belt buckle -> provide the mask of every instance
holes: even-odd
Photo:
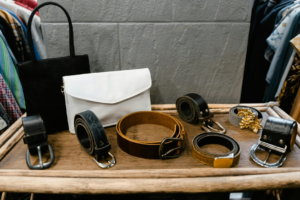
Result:
[[[29,150],[27,150],[26,155],[26,162],[27,166],[31,169],[40,170],[49,168],[54,162],[55,156],[52,148],[49,144],[48,147],[50,154],[50,158],[51,158],[50,162],[44,163],[43,164],[42,158],[41,147],[39,146],[37,146],[38,155],[40,164],[38,165],[32,165],[30,159],[30,155]]]
[[[205,121],[204,123],[203,121],[204,125],[201,125],[201,128],[208,132],[213,132],[211,131],[223,134],[227,133],[226,132],[226,130],[221,124],[214,120],[210,120],[217,125],[221,130],[218,130],[208,125],[205,126]]]
[[[103,168],[104,169],[110,168],[114,166],[116,162],[115,157],[109,152],[108,151],[108,155],[111,156],[112,160],[111,158],[111,161],[106,160],[104,156],[103,155],[104,159],[108,162],[106,163],[104,163],[98,162],[96,158],[93,159],[99,167]]]
[[[216,168],[230,168],[232,166],[233,162],[234,154],[232,153],[227,156],[220,157],[216,157],[214,160],[213,167]]]
[[[283,162],[286,160],[286,156],[285,151],[286,153],[287,146],[285,146],[285,148],[276,147],[276,146],[263,142],[259,140],[258,143],[254,144],[251,149],[250,153],[252,158],[254,162],[261,166],[268,168],[276,168],[282,166]],[[263,161],[256,157],[255,152],[260,145],[265,147],[269,148],[269,151],[267,156],[265,160]],[[283,153],[280,158],[276,163],[267,163],[267,161],[272,151],[272,150],[279,151],[277,152]]]
[[[159,155],[161,159],[168,159],[177,158],[181,155],[177,154],[177,155],[168,156],[168,155],[173,152],[182,148],[182,146],[177,146],[177,147],[170,150],[164,154],[163,155],[163,151],[165,143],[165,142],[170,141],[183,141],[183,139],[179,138],[165,137],[167,138],[164,138],[161,142],[159,149]]]

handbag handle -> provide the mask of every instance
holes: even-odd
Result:
[[[59,7],[63,10],[67,17],[69,26],[69,39],[70,55],[71,57],[75,57],[74,39],[72,22],[70,17],[68,13],[62,6],[57,3],[53,2],[46,2],[37,6],[32,12],[29,18],[28,25],[28,34],[27,34],[30,51],[31,51],[32,61],[37,61],[36,56],[33,45],[32,34],[31,30],[32,22],[34,16],[37,11],[41,8],[47,5],[54,5]]]

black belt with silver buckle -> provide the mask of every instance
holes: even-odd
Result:
[[[178,98],[176,102],[176,108],[180,118],[189,123],[195,124],[200,122],[201,123],[201,127],[208,132],[212,132],[210,131],[221,133],[223,134],[226,133],[226,129],[217,122],[213,120],[214,114],[211,113],[209,109],[208,105],[204,99],[199,95],[195,93],[190,93]],[[214,123],[222,130],[218,130],[212,127]]]
[[[44,123],[40,115],[32,115],[34,116],[30,116],[22,118],[22,121],[24,129],[25,135],[23,139],[24,143],[28,145],[28,149],[26,155],[26,163],[29,168],[32,169],[40,170],[49,168],[54,162],[55,158],[54,153],[51,146],[48,144],[47,140],[47,136],[45,128]],[[43,163],[42,156],[47,150],[48,149],[49,149],[51,162]],[[30,155],[38,155],[40,164],[38,165],[32,165],[30,159]]]
[[[115,157],[109,152],[111,148],[111,144],[108,142],[105,131],[101,123],[95,114],[92,111],[88,110],[87,111],[76,114],[74,119],[74,123],[76,135],[78,140],[82,147],[87,153],[91,155],[95,155],[94,160],[99,167],[104,168],[109,168],[114,166],[116,162]],[[107,163],[100,162],[104,157]],[[107,156],[111,156],[111,160],[106,160]]]
[[[286,159],[286,155],[287,151],[291,151],[295,142],[297,131],[297,124],[295,121],[283,119],[275,117],[270,116],[267,120],[263,129],[262,134],[260,138],[257,143],[252,146],[251,151],[251,157],[253,161],[262,166],[268,168],[273,168],[280,167]],[[268,154],[264,162],[256,157],[255,152],[258,147],[262,148],[270,152]],[[268,158],[271,153],[277,154],[281,156],[279,160],[275,163],[267,163]]]

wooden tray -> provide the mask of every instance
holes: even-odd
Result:
[[[189,124],[180,120],[173,105],[152,105],[153,110],[171,114],[182,122],[187,133],[187,147],[179,158],[167,160],[154,160],[138,158],[125,153],[118,147],[115,127],[105,128],[108,139],[112,145],[111,153],[116,157],[117,164],[111,169],[100,169],[91,158],[81,147],[75,135],[72,135],[69,131],[65,131],[49,135],[48,140],[54,149],[55,161],[50,169],[38,171],[28,169],[25,160],[25,154],[27,147],[21,139],[24,133],[20,119],[0,138],[0,159],[0,191],[47,193],[112,193],[116,194],[133,193],[166,192],[214,192],[248,190],[261,190],[277,188],[295,187],[300,186],[300,158],[299,160],[300,150],[295,144],[293,151],[287,154],[287,160],[280,169],[265,169],[254,163],[250,157],[250,150],[253,144],[257,142],[259,135],[248,130],[243,130],[230,124],[228,117],[229,108],[236,105],[223,104],[219,105],[210,104],[211,111],[216,114],[214,119],[222,124],[227,130],[226,134],[234,138],[240,144],[242,151],[239,163],[236,167],[229,169],[215,169],[198,162],[192,155],[192,149],[191,142],[194,136],[203,132],[198,125]],[[160,140],[171,135],[170,131],[162,127],[153,125],[141,125],[130,128],[127,132],[128,136],[135,139],[152,141]],[[263,125],[269,115],[285,118],[290,117],[276,106],[271,108],[274,104],[253,104],[253,106],[263,112]],[[224,152],[229,150],[221,146],[215,145],[206,145],[206,149],[212,152]],[[267,153],[263,151],[256,151],[259,158],[263,159]],[[275,162],[279,157],[272,154],[268,162]],[[31,161],[34,165],[39,163],[37,157],[31,157]],[[44,161],[49,160],[49,154],[43,156]],[[299,139],[297,135],[297,144],[299,145]]]

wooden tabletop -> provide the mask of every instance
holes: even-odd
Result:
[[[29,170],[25,162],[25,155],[27,148],[21,139],[0,162],[0,191],[17,192],[97,194],[103,193],[124,194],[129,193],[184,192],[188,193],[201,192],[217,192],[251,190],[262,190],[278,188],[300,187],[300,149],[295,145],[293,150],[288,153],[286,161],[280,169],[269,169],[258,166],[250,157],[250,149],[257,141],[260,135],[248,130],[243,130],[230,124],[227,114],[215,114],[214,119],[227,129],[227,135],[235,139],[240,145],[242,149],[241,157],[238,165],[229,169],[216,169],[198,162],[192,155],[192,140],[194,136],[203,132],[198,125],[189,124],[182,121],[175,113],[173,116],[180,120],[183,124],[187,134],[187,143],[186,148],[179,158],[167,160],[153,160],[134,157],[124,152],[118,147],[115,127],[105,128],[108,139],[112,146],[111,153],[115,156],[117,163],[112,169],[100,169],[89,155],[82,149],[75,135],[72,135],[69,131],[65,131],[49,135],[48,142],[53,148],[55,155],[55,161],[51,168],[44,170]],[[160,140],[171,135],[171,131],[162,127],[154,125],[138,125],[127,130],[126,135],[134,139],[147,141]],[[205,149],[210,152],[228,152],[227,148],[217,145],[205,145]],[[262,150],[258,150],[256,155],[263,160],[267,153]],[[279,157],[272,154],[268,162],[275,162]],[[270,112],[263,112],[263,125],[268,117]],[[38,157],[31,157],[32,164],[39,164]],[[49,161],[49,153],[43,156],[44,162]]]

